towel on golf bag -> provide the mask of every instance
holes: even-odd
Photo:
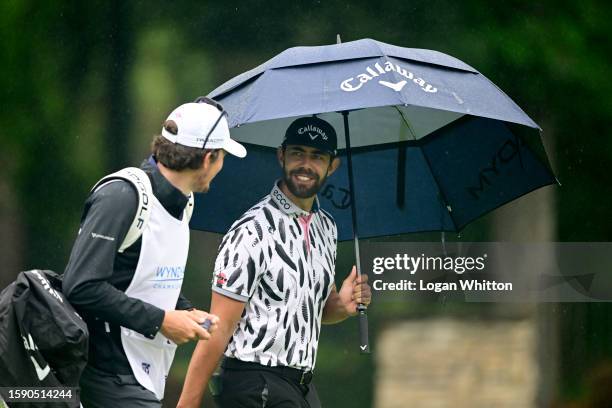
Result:
[[[61,276],[50,270],[32,270],[19,273],[18,278],[0,293],[0,387],[78,387],[80,376],[87,362],[88,350],[88,332],[86,324],[61,293]],[[54,406],[79,407],[78,402],[53,405]],[[19,407],[36,406],[35,402],[31,404],[19,403]]]

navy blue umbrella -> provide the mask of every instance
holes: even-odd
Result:
[[[225,233],[233,221],[269,191],[281,172],[274,154],[289,124],[299,116],[315,115],[330,122],[337,130],[344,129],[344,138],[339,138],[339,150],[343,165],[329,179],[320,194],[321,205],[333,215],[337,223],[340,240],[354,239],[358,270],[360,274],[358,237],[373,237],[424,231],[458,231],[478,217],[537,188],[556,182],[541,142],[541,129],[505,93],[472,67],[453,57],[431,50],[403,48],[368,39],[333,45],[290,48],[259,66],[228,81],[209,94],[228,110],[233,138],[247,145],[248,155],[242,161],[228,156],[225,170],[218,175],[206,196],[197,195],[191,226],[196,229]],[[369,352],[366,314],[363,306],[360,311],[361,349]]]

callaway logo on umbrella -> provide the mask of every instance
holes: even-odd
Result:
[[[398,92],[402,90],[409,80],[417,86],[423,91],[431,93],[437,92],[437,88],[426,82],[423,78],[419,77],[412,72],[404,68],[400,65],[387,61],[383,66],[379,63],[374,64],[374,68],[367,66],[366,72],[358,74],[356,77],[351,77],[345,80],[340,84],[343,91],[351,92],[359,90],[366,83],[374,79],[389,73],[396,77],[399,76],[406,79],[401,79],[397,82],[389,82],[383,79],[378,80],[378,84],[388,87]]]

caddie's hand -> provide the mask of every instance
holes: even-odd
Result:
[[[357,271],[354,265],[348,277],[343,282],[342,286],[339,292],[339,295],[346,309],[348,314],[352,316],[357,314],[357,307],[360,303],[368,306],[371,301],[371,289],[367,282],[368,280],[368,276],[364,274],[358,276]]]
[[[217,316],[198,309],[191,309],[189,312],[193,314],[202,327],[211,334],[218,328],[219,317]]]
[[[200,314],[192,311],[175,310],[165,311],[165,315],[162,323],[161,332],[166,337],[177,344],[182,344],[192,340],[206,340],[210,339],[211,334],[200,325],[207,319]],[[219,317],[214,316],[217,322]]]

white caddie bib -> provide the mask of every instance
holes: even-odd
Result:
[[[189,220],[186,213],[181,221],[171,216],[153,195],[151,202],[151,213],[147,224],[143,231],[140,258],[133,278],[130,285],[125,292],[130,297],[139,299],[165,310],[174,310],[180,293],[187,259],[189,243]],[[133,372],[140,384],[154,393],[160,400],[163,398],[166,378],[170,369],[177,345],[169,340],[159,332],[152,340],[132,330],[121,327],[121,340],[127,357]]]
[[[150,218],[142,234],[142,244],[138,264],[130,285],[124,293],[130,297],[136,298],[165,310],[174,310],[181,290],[189,246],[189,219],[185,216],[180,221],[168,214],[156,197],[152,197]],[[176,349],[176,345],[159,332],[152,340],[132,330],[121,327],[121,341],[134,375],[141,385],[154,393],[161,400],[164,396],[166,380]]]
[[[178,220],[168,213],[154,195],[149,179],[145,172],[137,168],[126,168],[101,179],[94,187],[93,191],[114,180],[121,179],[131,182],[137,190],[139,201],[137,212],[128,232],[118,252],[122,252],[142,237],[139,261],[130,285],[125,292],[129,297],[136,298],[165,310],[174,310],[181,290],[189,246],[189,224],[194,204],[193,194],[191,194],[183,215],[182,220]],[[126,327],[121,327],[121,341],[134,375],[141,385],[155,394],[158,399],[163,399],[166,378],[170,369],[177,346],[159,332],[152,340]]]

